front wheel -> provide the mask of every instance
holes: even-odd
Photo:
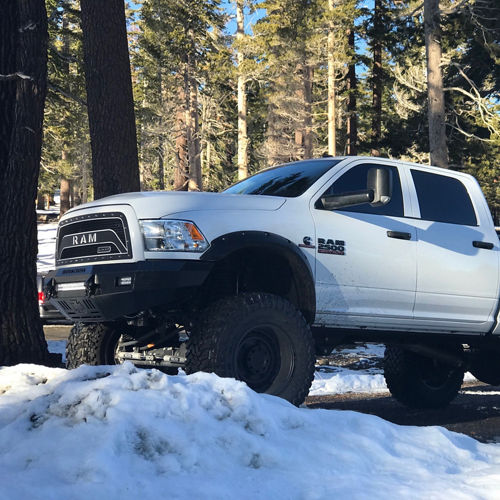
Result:
[[[314,375],[315,360],[313,339],[309,328],[300,312],[290,303],[281,297],[265,293],[246,293],[239,296],[225,298],[212,305],[203,312],[200,319],[191,333],[187,345],[186,372],[191,373],[198,371],[213,372],[222,377],[231,377],[245,382],[249,387],[258,392],[263,392],[281,397],[296,405],[301,404],[307,395]]]
[[[97,366],[98,365],[110,365],[118,363],[115,356],[117,351],[120,339],[121,333],[119,328],[102,323],[76,323],[72,328],[69,336],[66,351],[66,367],[72,369],[84,364]]]
[[[408,407],[422,409],[441,408],[449,404],[457,395],[463,382],[464,372],[462,367],[451,366],[441,361],[433,359],[399,347],[390,345],[386,347],[384,358],[384,374],[387,385],[393,397],[401,403]],[[458,345],[455,350],[458,355],[461,349]]]

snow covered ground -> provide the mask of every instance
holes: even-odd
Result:
[[[350,349],[340,349],[333,352],[333,361],[339,363],[333,365],[317,366],[315,376],[308,396],[321,396],[330,394],[357,393],[389,393],[385,382],[381,360],[383,359],[385,346],[381,344],[358,344]],[[470,373],[465,373],[464,382],[472,382],[477,381]],[[356,367],[354,369],[346,368],[348,366]]]
[[[48,224],[38,224],[38,247],[37,270],[40,273],[45,273],[47,272],[55,267],[55,259],[54,261],[57,227],[57,223],[52,223]]]
[[[243,383],[206,374],[167,376],[155,370],[137,370],[130,364],[111,367],[84,367],[71,371],[26,365],[0,369],[0,499],[120,499],[168,497],[174,499],[367,499],[415,498],[500,499],[500,446],[481,444],[471,438],[436,427],[423,428],[400,427],[373,416],[344,411],[298,409],[277,398],[252,392]]]

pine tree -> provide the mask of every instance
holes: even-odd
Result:
[[[35,363],[44,363],[50,360],[41,325],[37,303],[36,271],[37,235],[35,201],[41,151],[43,112],[46,92],[47,57],[47,16],[43,0],[4,0],[0,5],[0,117],[0,191],[3,208],[0,222],[2,238],[0,244],[0,303],[3,311],[0,317],[0,365],[10,365],[22,362]]]
[[[238,121],[238,179],[243,179],[248,176],[248,157],[247,112],[246,85],[246,78],[243,72],[244,56],[243,49],[243,45],[245,37],[244,24],[244,4],[243,0],[236,0],[236,6],[237,28],[236,36],[237,50],[237,66],[238,72],[237,81]]]
[[[68,202],[67,209],[70,201],[87,199],[88,191],[88,170],[90,163],[88,123],[87,113],[79,10],[73,0],[47,0],[48,10],[49,45],[48,50],[48,92],[45,110],[41,173],[39,180],[39,188],[46,196],[54,191],[61,183],[66,186]],[[71,184],[74,188],[74,200],[69,200],[69,190]]]
[[[94,195],[96,199],[118,193],[130,191],[140,190],[137,145],[130,68],[126,33],[124,0],[108,0],[104,2],[95,2],[91,0],[81,0],[81,12],[88,110],[92,152]]]
[[[442,60],[441,41],[440,11],[439,0],[424,0],[424,18],[427,64],[427,85],[428,105],[429,139],[430,161],[432,165],[436,165],[444,168],[448,168],[448,151],[446,141],[446,123],[443,81],[441,67]]]
[[[175,189],[202,190],[201,166],[202,160],[202,142],[200,120],[200,91],[201,83],[204,79],[203,68],[207,57],[215,48],[218,42],[217,28],[222,27],[223,16],[219,8],[219,0],[199,0],[187,4],[181,1],[150,0],[143,3],[140,23],[141,33],[139,39],[139,58],[146,62],[140,78],[149,88],[145,91],[149,96],[150,90],[157,89],[158,83],[151,71],[155,64],[161,71],[167,94],[164,101],[172,107],[175,119],[172,125],[174,132],[170,154],[175,160]],[[158,117],[160,113],[151,109],[149,113]]]

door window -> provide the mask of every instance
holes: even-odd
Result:
[[[397,167],[387,166],[382,167],[392,172],[392,193],[391,200],[385,205],[374,207],[367,203],[350,207],[345,207],[337,210],[340,211],[384,215],[389,216],[404,217],[404,212],[403,199],[400,179]],[[379,164],[361,164],[351,168],[332,184],[322,196],[335,195],[355,191],[366,190],[367,184],[367,175],[370,168],[379,167],[383,166]],[[321,200],[316,203],[316,208],[323,208]]]
[[[477,220],[473,206],[469,195],[463,183],[457,179],[452,177],[412,169],[411,172],[414,184],[416,189],[420,210],[421,219],[432,221],[449,223],[473,226],[477,225]]]

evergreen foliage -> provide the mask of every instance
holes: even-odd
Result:
[[[246,0],[245,5],[245,34],[237,43],[235,35],[234,3],[221,5],[219,0],[147,0],[128,9],[129,45],[131,54],[141,170],[142,189],[192,189],[219,190],[237,180],[237,74],[246,76],[249,173],[273,164],[328,152],[328,65],[334,65],[336,154],[347,153],[349,116],[356,116],[356,154],[373,154],[425,163],[429,161],[426,64],[422,2],[414,0],[377,0],[377,12],[373,4],[354,0]],[[498,182],[500,139],[500,7],[496,0],[441,0],[442,66],[445,95],[446,129],[450,168],[467,171],[479,178],[493,211],[500,214],[500,192]],[[62,174],[81,183],[83,167],[89,164],[89,155],[78,9],[73,0],[47,0],[50,39],[49,62],[49,86],[41,183],[43,190],[53,190]],[[236,50],[244,54],[243,64],[237,69]],[[349,65],[356,70],[356,82],[348,78]],[[355,35],[355,48],[349,47],[349,32]],[[202,182],[197,180],[197,168],[202,170]]]

